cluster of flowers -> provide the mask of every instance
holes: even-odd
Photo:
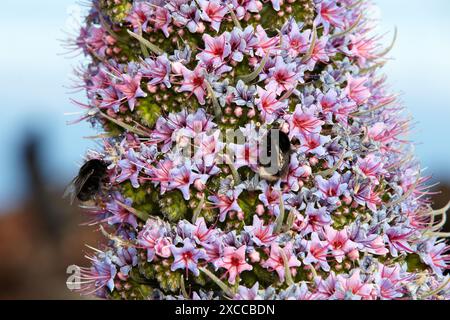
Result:
[[[97,196],[95,207],[90,213],[110,240],[108,246],[94,255],[92,268],[82,269],[84,291],[110,298],[171,299],[210,299],[227,297],[237,299],[435,299],[450,298],[450,277],[445,275],[450,257],[440,229],[445,221],[445,210],[432,211],[427,196],[426,178],[421,178],[421,167],[411,154],[411,144],[403,139],[409,125],[395,96],[388,92],[384,77],[379,77],[375,71],[385,63],[386,52],[380,48],[364,13],[370,6],[365,1],[343,0],[236,1],[202,0],[133,1],[121,24],[103,14],[104,1],[94,1],[88,21],[95,21],[83,29],[76,43],[94,59],[81,75],[89,100],[84,118],[102,124],[107,132],[112,124],[122,130],[119,137],[106,139],[101,158],[109,163],[110,192]],[[261,138],[273,127],[284,132],[292,142],[287,173],[273,180],[258,179]],[[219,137],[227,129],[233,129],[246,138],[244,143],[225,142]],[[267,18],[282,21],[279,31],[264,22]],[[167,52],[180,37],[184,44]],[[147,109],[149,101],[157,104],[157,108]],[[124,34],[128,43],[137,45],[124,47]],[[184,153],[194,145],[189,157]],[[113,227],[113,235],[104,230]]]

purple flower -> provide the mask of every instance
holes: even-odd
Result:
[[[116,180],[119,184],[129,179],[134,188],[139,188],[140,184],[138,179],[139,175],[142,170],[146,165],[144,162],[139,159],[137,154],[133,149],[129,149],[126,155],[126,158],[119,161],[118,165],[121,170],[120,175],[116,177]]]
[[[306,227],[303,234],[308,234],[312,232],[322,232],[323,228],[324,227],[331,224],[332,221],[330,215],[327,211],[327,207],[323,207],[316,209],[312,203],[308,203],[305,211],[306,217],[307,215]]]
[[[107,203],[106,207],[109,213],[113,215],[106,219],[110,225],[120,224],[127,223],[137,229],[137,220],[135,215],[123,207],[118,204],[120,203],[124,204],[128,207],[132,207],[132,200],[128,198],[123,200],[123,196],[119,193],[115,192],[113,200]]]
[[[195,33],[204,30],[204,25],[200,21],[200,11],[198,7],[194,3],[188,4],[183,0],[179,1],[181,5],[173,8],[171,8],[172,13],[174,19],[178,24],[185,25],[191,33]],[[175,0],[171,2],[176,2]],[[169,7],[170,9],[170,4]]]
[[[189,269],[195,276],[199,276],[198,261],[201,260],[206,260],[207,258],[206,252],[202,249],[197,249],[191,239],[185,239],[183,243],[183,248],[179,248],[175,246],[171,245],[171,250],[174,258],[174,262],[171,266],[171,271],[175,271],[179,269],[186,269],[186,278],[188,274]]]
[[[334,205],[338,203],[340,196],[344,195],[344,193],[348,192],[348,184],[343,182],[341,175],[339,173],[335,172],[331,178],[327,180],[320,175],[315,178],[317,189],[316,195],[320,198],[324,200],[329,204]]]
[[[167,57],[167,55],[161,55],[156,60],[149,58],[145,60],[140,70],[142,74],[143,78],[149,78],[150,80],[148,84],[154,86],[161,84],[164,84],[167,88],[171,88],[170,75],[171,70],[171,66],[170,62]]]
[[[450,269],[450,247],[444,242],[440,242],[435,238],[425,243],[425,250],[422,252],[418,252],[423,262],[430,266],[436,274],[441,275],[443,274],[443,271]]]
[[[410,253],[412,253],[416,250],[412,247],[410,243],[415,232],[413,229],[404,228],[400,226],[392,227],[387,229],[384,239],[388,243],[391,255],[394,257],[397,257],[399,251],[404,251]]]
[[[88,258],[92,261],[92,266],[89,268],[81,268],[81,273],[79,281],[82,287],[80,291],[87,295],[90,295],[94,293],[101,294],[101,292],[105,287],[109,289],[110,292],[113,292],[115,288],[115,284],[114,281],[117,274],[117,269],[109,257],[105,253],[101,253],[97,256],[91,257]]]
[[[117,251],[117,256],[113,260],[120,268],[120,272],[127,277],[131,269],[137,265],[138,261],[137,252],[136,248],[131,247],[129,248],[124,248],[120,247]]]
[[[135,2],[131,10],[126,19],[133,27],[133,32],[138,32],[141,30],[146,30],[152,14],[153,12],[153,8],[151,4],[146,2]]]

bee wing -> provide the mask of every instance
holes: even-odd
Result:
[[[79,193],[87,181],[92,175],[94,172],[93,168],[92,170],[83,177],[78,176],[74,178],[71,182],[66,188],[63,197],[64,198],[70,197],[70,204],[72,205],[75,199],[75,198]]]

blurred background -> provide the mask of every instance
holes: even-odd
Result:
[[[66,267],[72,264],[84,264],[85,243],[95,246],[99,242],[93,229],[78,226],[86,220],[76,207],[71,207],[61,198],[64,188],[76,174],[83,155],[94,144],[83,137],[95,134],[87,124],[67,126],[65,122],[74,118],[63,114],[78,111],[69,101],[69,97],[83,101],[83,93],[70,94],[71,73],[83,57],[71,58],[65,54],[61,41],[68,37],[66,31],[73,33],[84,8],[77,5],[76,0],[21,0],[3,0],[0,15],[0,34],[3,44],[0,54],[0,90],[1,94],[0,143],[2,150],[0,161],[0,299],[24,298],[29,299],[76,299],[79,295],[70,293],[66,287]],[[417,122],[411,137],[417,144],[417,154],[433,181],[441,181],[435,190],[442,193],[435,195],[435,207],[442,207],[450,197],[450,168],[448,164],[450,157],[450,59],[450,19],[450,0],[430,0],[425,3],[421,0],[375,0],[380,9],[374,11],[373,16],[381,21],[380,32],[388,32],[384,42],[389,45],[394,28],[398,26],[399,36],[390,56],[394,58],[385,69],[394,90],[402,93],[402,99]]]

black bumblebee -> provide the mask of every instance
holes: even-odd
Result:
[[[259,176],[264,179],[270,182],[274,182],[286,177],[289,169],[290,159],[294,149],[292,144],[287,134],[277,129],[271,129],[263,140],[260,149],[260,161]],[[278,142],[274,140],[278,138]]]
[[[102,191],[103,186],[106,182],[108,176],[107,173],[108,164],[105,161],[97,159],[93,159],[86,162],[80,169],[78,176],[73,179],[73,180],[67,188],[65,192],[64,197],[70,196],[71,203],[73,203],[75,197],[82,202],[86,202],[92,200],[98,193]]]

